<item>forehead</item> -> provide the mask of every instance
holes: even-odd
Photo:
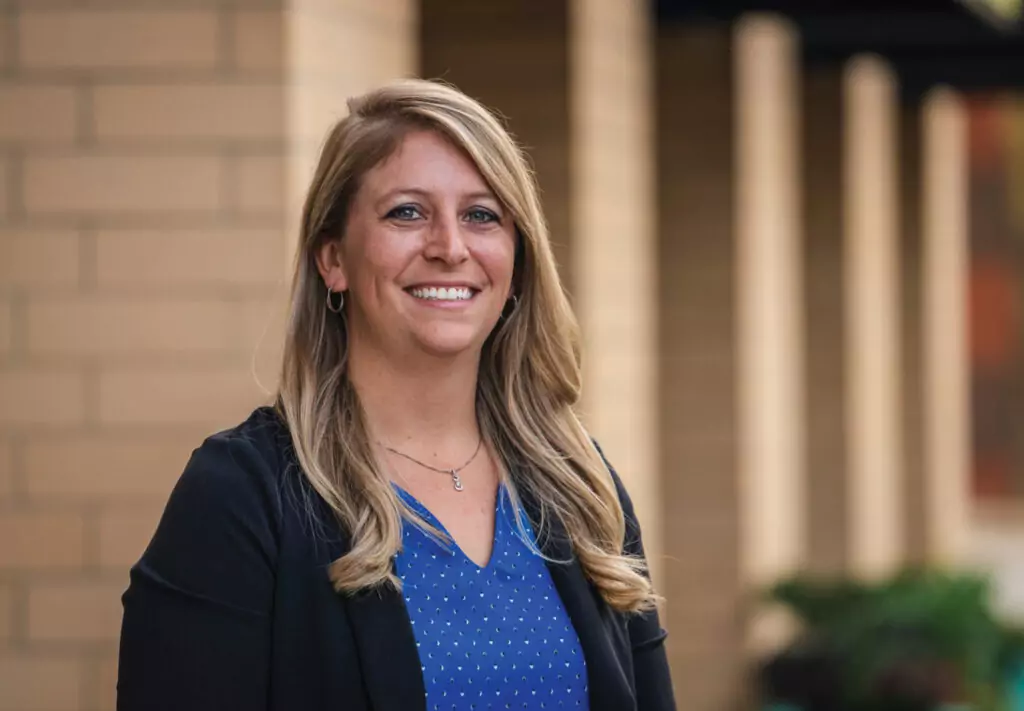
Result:
[[[412,188],[433,192],[491,192],[487,183],[474,162],[465,151],[455,145],[446,137],[435,131],[425,130],[415,130],[405,135],[391,154],[366,174],[364,184],[372,192],[381,192],[405,188]]]

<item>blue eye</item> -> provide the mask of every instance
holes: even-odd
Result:
[[[422,214],[417,206],[409,204],[398,206],[389,211],[386,216],[389,219],[396,219],[402,221],[411,221],[422,218]]]
[[[476,223],[487,223],[498,222],[500,221],[497,215],[491,211],[483,208],[472,208],[467,213],[467,217],[468,221]]]

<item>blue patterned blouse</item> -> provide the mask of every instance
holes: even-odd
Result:
[[[544,560],[520,538],[507,490],[501,485],[497,496],[493,552],[485,568],[477,565],[454,544],[449,548],[409,522],[404,525],[402,550],[396,560],[396,571],[403,583],[403,593],[412,623],[423,673],[428,711],[481,711],[513,709],[588,709],[587,672],[579,640],[551,579]],[[444,531],[439,521],[411,495],[399,488],[400,495],[429,523]]]

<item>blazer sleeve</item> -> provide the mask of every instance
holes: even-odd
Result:
[[[667,632],[662,628],[657,609],[631,616],[627,624],[633,655],[634,681],[636,690],[638,711],[675,711],[676,706],[665,646]],[[595,442],[598,450],[605,462],[614,481],[624,513],[626,528],[624,551],[628,554],[646,560],[641,529],[632,501],[618,474]]]
[[[123,598],[123,617],[119,657],[117,710],[125,711],[244,709],[254,711],[266,708],[271,637],[270,621],[277,551],[272,478],[267,462],[246,438],[221,434],[208,439],[195,451],[173,491],[151,543],[130,574],[130,584]]]

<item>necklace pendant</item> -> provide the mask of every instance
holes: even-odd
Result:
[[[455,490],[460,492],[463,491],[463,485],[460,477],[457,471],[453,469],[449,471],[452,478],[453,486]]]

